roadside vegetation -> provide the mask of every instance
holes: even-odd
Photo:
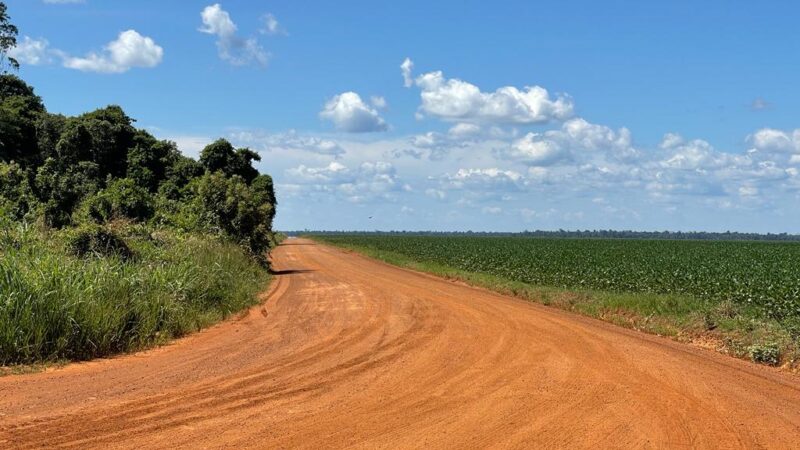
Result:
[[[393,264],[433,273],[609,321],[620,325],[699,344],[739,357],[770,365],[782,365],[793,370],[800,366],[800,244],[785,242],[745,242],[596,239],[387,235],[312,235],[314,239],[360,252]]]
[[[0,365],[27,364],[44,361],[85,359],[143,348],[199,329],[255,303],[268,278],[268,252],[278,239],[272,231],[276,203],[271,176],[259,173],[252,165],[261,157],[247,148],[236,149],[223,138],[207,146],[196,160],[181,154],[174,142],[158,140],[145,130],[139,129],[121,107],[113,105],[73,117],[50,113],[32,87],[8,70],[15,70],[19,64],[5,55],[15,44],[17,30],[10,24],[4,3],[0,2]]]

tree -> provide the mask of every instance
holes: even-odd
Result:
[[[114,219],[120,219],[125,218],[137,220],[146,220],[153,216],[154,212],[153,198],[147,191],[132,180],[127,178],[113,180],[108,187],[85,199],[81,207],[81,213],[88,218],[98,223],[104,223]]]
[[[4,68],[7,64],[12,70],[19,70],[19,64],[16,59],[8,55],[8,51],[16,47],[18,30],[17,27],[10,23],[10,18],[7,13],[7,8],[4,2],[0,2],[0,73],[5,73],[8,71]]]
[[[231,143],[224,139],[219,139],[204,148],[201,153],[200,162],[208,172],[222,171],[225,175],[230,176],[238,175],[248,184],[258,176],[258,172],[252,165],[252,161],[260,161],[260,155],[252,150],[246,148],[234,149]]]
[[[9,162],[16,161],[24,166],[37,162],[40,158],[37,143],[36,122],[45,109],[40,97],[35,94],[32,88],[16,76],[8,74],[0,74],[0,160]]]
[[[204,222],[212,228],[222,232],[250,251],[252,255],[265,262],[265,252],[270,247],[271,219],[273,215],[273,205],[259,201],[259,198],[240,176],[225,177],[221,170],[213,173],[207,173],[197,182],[195,202]]]
[[[72,165],[65,164],[53,158],[48,158],[42,166],[38,168],[35,179],[35,188],[38,199],[43,205],[43,211],[45,223],[50,226],[60,228],[72,223],[71,215],[82,199],[98,191],[99,168],[95,163],[88,161],[81,161]]]
[[[139,185],[147,189],[154,193],[167,177],[167,171],[180,158],[180,154],[175,143],[168,141],[159,141],[144,131],[139,131],[134,139],[135,145],[128,151],[127,176],[132,179]]]

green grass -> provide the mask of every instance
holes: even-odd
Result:
[[[87,359],[146,348],[195,331],[214,323],[257,302],[257,294],[264,289],[269,278],[268,271],[234,244],[204,236],[163,231],[153,231],[143,226],[123,225],[114,231],[132,251],[132,256],[91,254],[77,257],[71,246],[74,231],[56,232],[7,223],[0,227],[0,366]]]
[[[654,286],[647,287],[642,280],[617,286],[607,281],[629,277],[624,268],[635,266],[628,260],[614,271],[614,258],[631,257],[614,251],[604,262],[595,255],[587,255],[586,259],[602,266],[595,273],[608,273],[606,280],[598,280],[598,284],[608,288],[584,287],[586,283],[549,286],[528,281],[549,277],[567,279],[572,275],[558,272],[580,273],[584,266],[575,258],[572,266],[559,259],[558,246],[563,245],[572,258],[582,244],[581,240],[502,238],[507,241],[499,245],[497,238],[433,237],[407,236],[321,236],[311,238],[361,253],[394,265],[426,272],[608,321],[626,327],[709,346],[736,357],[750,359],[756,362],[796,369],[800,366],[800,346],[797,325],[800,313],[788,308],[789,313],[781,316],[771,313],[770,306],[729,296],[699,295],[688,289],[678,290],[669,288],[674,281],[663,275],[659,281],[667,292],[660,291]],[[705,270],[713,272],[715,260],[725,256],[724,248],[708,253],[708,243],[661,241],[656,243],[661,252],[660,261],[679,261],[683,250],[706,252]],[[645,252],[653,242],[641,241],[620,241],[584,240],[586,251],[596,251],[605,244],[614,249],[630,245],[628,252]],[[538,245],[545,245],[550,259],[527,264],[536,251],[530,249]],[[720,292],[724,292],[724,276],[710,282]],[[753,261],[747,268],[755,277],[762,273]],[[645,267],[637,270],[639,274],[645,271],[667,273],[661,268]],[[768,252],[780,251],[780,244],[768,244]],[[755,283],[745,276],[741,284],[751,286]],[[481,259],[498,262],[501,268],[485,263]],[[786,297],[779,300],[789,304],[797,299]],[[701,250],[692,249],[692,244],[704,244]],[[536,272],[542,268],[548,271],[547,276]],[[729,268],[731,261],[719,260]],[[684,273],[692,268],[687,261]],[[788,277],[785,271],[775,277]],[[725,245],[751,244],[733,242]]]

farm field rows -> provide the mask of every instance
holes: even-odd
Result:
[[[787,242],[747,242],[545,238],[394,235],[353,235],[317,235],[315,239],[364,252],[384,260],[449,276],[455,276],[539,300],[656,333],[698,337],[699,333],[717,339],[726,352],[771,364],[795,365],[800,334],[800,244]],[[581,294],[562,300],[566,291]]]

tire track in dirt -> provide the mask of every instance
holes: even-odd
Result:
[[[33,448],[50,446],[131,448],[304,447],[420,448],[443,447],[595,447],[792,448],[800,441],[800,380],[793,376],[666,340],[622,329],[601,322],[391,266],[299,238],[288,241],[274,252],[274,265],[278,273],[265,302],[237,318],[157,350],[73,365],[43,373],[0,378],[0,447]]]

